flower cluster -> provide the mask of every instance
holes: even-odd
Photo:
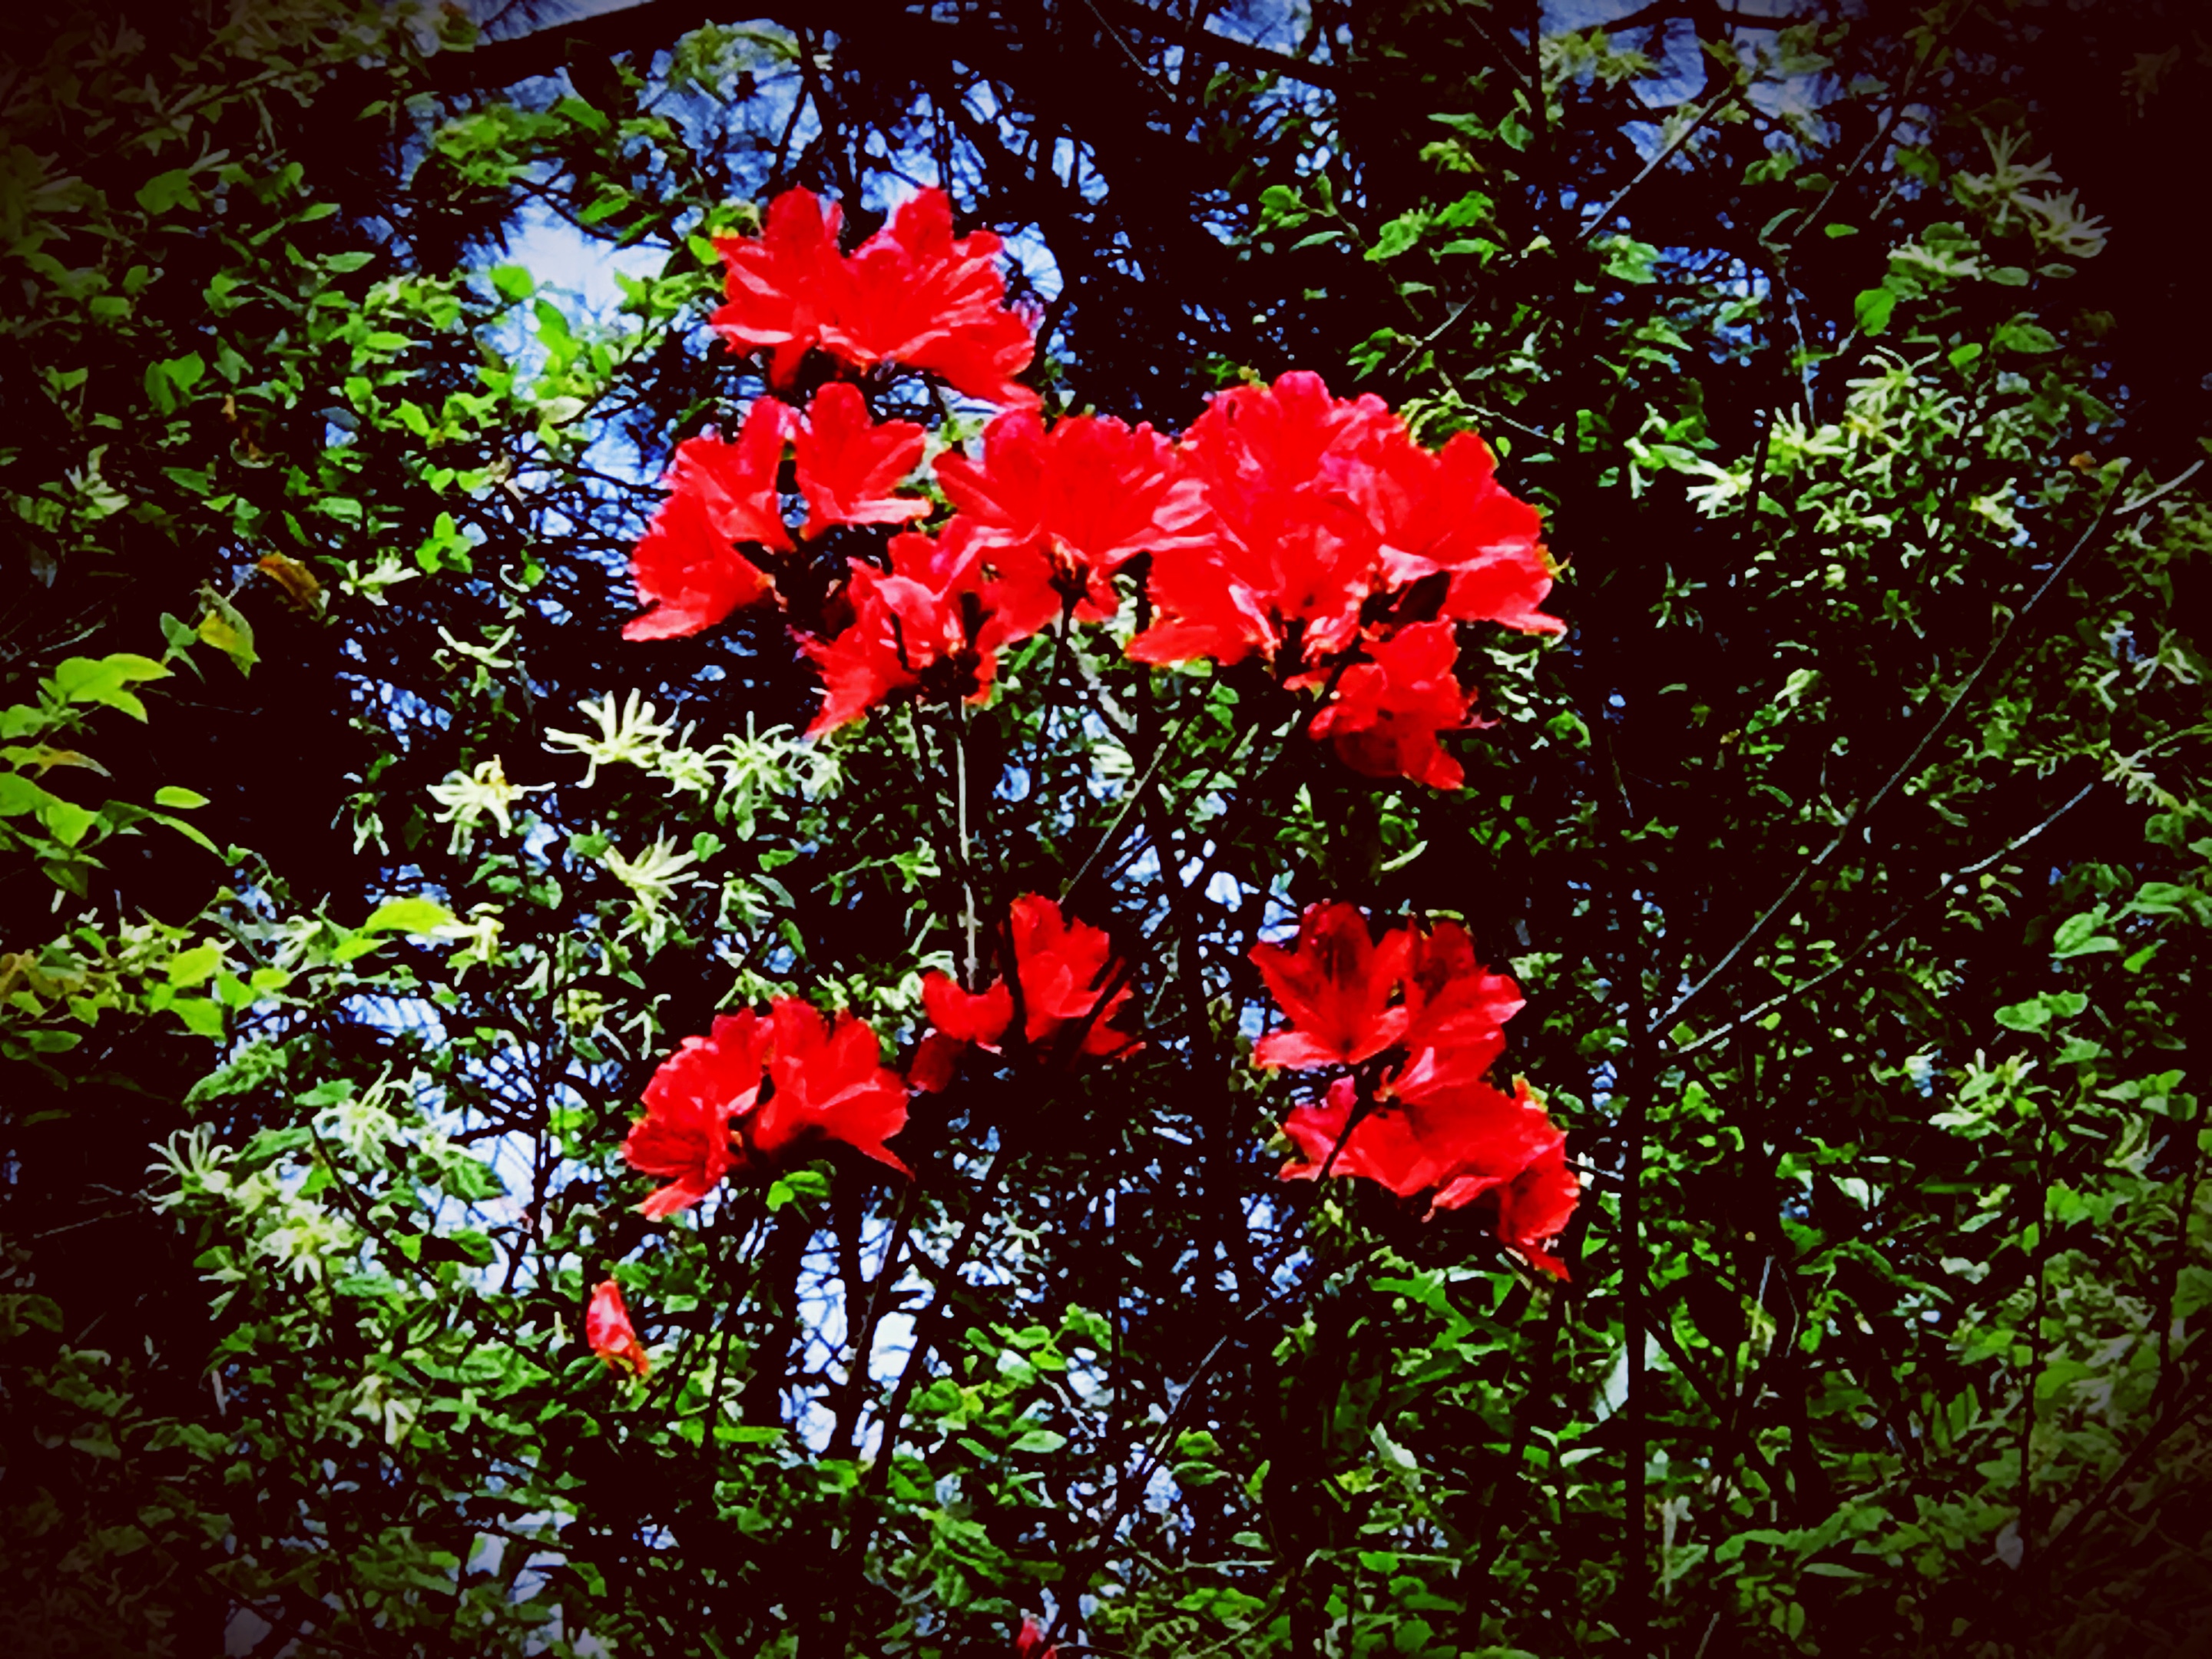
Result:
[[[664,481],[671,492],[633,551],[632,575],[641,602],[652,608],[623,629],[628,640],[693,635],[774,592],[774,581],[762,564],[795,550],[777,483],[787,447],[793,453],[798,489],[808,514],[799,534],[811,540],[834,526],[905,523],[930,512],[928,501],[892,493],[918,465],[926,442],[922,428],[909,422],[873,422],[857,387],[835,381],[818,390],[805,414],[771,397],[756,401],[733,444],[709,433],[681,443]]]
[[[1291,684],[1341,684],[1313,726],[1354,769],[1455,788],[1462,771],[1436,744],[1437,733],[1465,726],[1472,697],[1455,683],[1456,623],[1488,621],[1525,631],[1558,632],[1564,624],[1535,609],[1553,581],[1535,511],[1497,484],[1492,453],[1474,434],[1460,434],[1432,453],[1375,396],[1334,399],[1317,374],[1294,371],[1267,386],[1239,386],[1216,398],[1180,446],[1186,472],[1200,485],[1211,532],[1194,546],[1154,562],[1146,590],[1156,620],[1127,647],[1140,662],[1237,661],[1257,653],[1289,672]]]
[[[1510,1097],[1484,1079],[1505,1045],[1502,1024],[1523,1006],[1513,981],[1480,967],[1464,929],[1454,923],[1391,930],[1377,945],[1359,910],[1346,903],[1310,906],[1292,947],[1261,944],[1251,957],[1290,1024],[1259,1041],[1254,1061],[1263,1068],[1354,1067],[1330,1083],[1322,1101],[1295,1107],[1281,1127],[1302,1154],[1282,1171],[1286,1178],[1310,1179],[1326,1174],[1366,1176],[1404,1197],[1431,1191],[1431,1212],[1458,1208],[1495,1194],[1498,1237],[1546,1271],[1564,1279],[1567,1269],[1547,1248],[1571,1218],[1580,1186],[1565,1162],[1565,1139],[1523,1080]]]
[[[777,1169],[820,1140],[842,1141],[904,1175],[910,1172],[884,1143],[906,1123],[908,1088],[898,1075],[883,1066],[876,1033],[848,1011],[828,1019],[803,999],[776,998],[765,1017],[749,1010],[716,1018],[710,1035],[687,1038],[659,1069],[645,1091],[646,1114],[631,1127],[622,1152],[630,1166],[665,1182],[639,1207],[649,1218],[661,1218],[697,1203],[733,1172]]]
[[[1431,452],[1376,398],[1337,398],[1310,373],[1222,392],[1180,440],[1102,416],[1042,419],[1036,394],[1013,380],[1035,355],[1033,319],[1007,303],[995,235],[955,236],[944,192],[922,191],[851,252],[839,249],[840,210],[799,190],[771,203],[760,235],[720,240],[727,301],[709,320],[732,348],[767,353],[770,386],[789,394],[810,352],[835,364],[803,410],[782,395],[757,398],[732,441],[710,431],[679,445],[665,478],[669,493],[633,553],[633,580],[646,611],[623,629],[634,640],[696,635],[750,604],[787,605],[825,690],[814,736],[905,694],[980,701],[991,695],[1000,653],[1052,626],[1115,623],[1129,584],[1143,597],[1127,657],[1145,665],[1262,663],[1289,690],[1321,691],[1309,729],[1358,772],[1456,788],[1463,773],[1437,738],[1469,724],[1474,694],[1457,679],[1462,623],[1559,632],[1540,606],[1553,578],[1536,512],[1498,485],[1488,447],[1466,433]],[[1297,1151],[1284,1176],[1359,1176],[1443,1211],[1483,1203],[1502,1242],[1548,1273],[1567,1273],[1552,1250],[1580,1194],[1561,1133],[1524,1081],[1507,1095],[1487,1079],[1522,999],[1512,980],[1484,969],[1459,925],[1395,927],[1377,941],[1358,908],[1332,902],[1306,909],[1295,941],[1251,952],[1287,1022],[1255,1045],[1258,1066],[1332,1073],[1280,1126]],[[1133,995],[1108,935],[1034,892],[1012,901],[1000,941],[1000,976],[975,991],[933,971],[921,988],[929,1026],[902,1079],[866,1023],[791,996],[717,1019],[659,1066],[622,1150],[629,1165],[662,1182],[638,1207],[659,1218],[697,1204],[728,1177],[764,1176],[835,1140],[908,1175],[886,1143],[906,1125],[909,1091],[945,1089],[969,1046],[1047,1066],[1128,1054],[1139,1044],[1116,1024]],[[890,366],[932,374],[965,396],[1000,406],[973,453],[951,448],[930,463],[945,513],[915,486],[929,444],[921,426],[873,417],[861,386],[835,374]],[[612,1279],[592,1291],[585,1329],[592,1350],[642,1377],[649,1364]],[[1017,1651],[1046,1659],[1042,1630],[1025,1620]]]
[[[795,188],[770,203],[761,237],[720,239],[715,245],[726,267],[726,302],[708,321],[730,345],[741,350],[770,349],[772,381],[788,386],[806,351],[817,346],[845,365],[866,370],[888,362],[934,373],[966,395],[1005,406],[1035,406],[1037,394],[1012,380],[1034,355],[1033,327],[1023,315],[1005,307],[1005,283],[997,265],[1001,240],[988,231],[955,239],[949,199],[941,190],[924,190],[896,208],[884,228],[847,256],[837,249],[842,210]]]
[[[1097,927],[1066,921],[1054,901],[1031,893],[1016,899],[1010,908],[1008,928],[1020,998],[1024,1041],[1032,1052],[1053,1050],[1065,1032],[1082,1032],[1068,1040],[1080,1053],[1108,1056],[1125,1055],[1137,1046],[1135,1040],[1110,1024],[1131,994],[1126,985],[1108,994],[1107,986],[1121,977],[1107,934]],[[1015,1018],[1015,989],[1003,978],[980,993],[966,992],[944,973],[932,972],[924,978],[924,1004],[933,1029],[919,1048],[910,1073],[916,1087],[936,1092],[950,1081],[962,1050],[970,1043],[995,1053]]]
[[[775,199],[760,236],[721,240],[729,300],[710,320],[733,347],[769,352],[771,382],[787,386],[811,349],[863,371],[887,363],[935,373],[958,391],[1006,408],[983,432],[979,454],[946,452],[933,465],[951,516],[848,563],[826,633],[799,635],[826,685],[813,733],[833,730],[904,692],[980,700],[989,696],[999,653],[1062,619],[1100,623],[1119,614],[1118,573],[1140,574],[1150,617],[1127,654],[1152,664],[1265,659],[1290,686],[1324,690],[1310,730],[1357,771],[1455,788],[1463,775],[1437,738],[1468,724],[1473,694],[1457,681],[1458,623],[1488,622],[1528,632],[1558,632],[1563,624],[1538,609],[1553,580],[1536,512],[1498,485],[1490,450],[1469,433],[1431,453],[1376,398],[1333,398],[1318,376],[1303,372],[1221,393],[1180,441],[1101,416],[1042,421],[1036,395],[1010,380],[1035,351],[1030,320],[1006,305],[995,235],[952,236],[949,201],[932,189],[900,205],[884,230],[847,255],[837,249],[838,210],[799,190]],[[708,434],[682,445],[668,478],[672,493],[635,550],[633,574],[649,611],[624,630],[634,639],[692,634],[775,592],[773,567],[797,551],[776,486],[787,443],[806,509],[801,541],[839,526],[910,525],[932,513],[927,501],[895,493],[921,461],[924,434],[908,422],[872,422],[857,387],[829,382],[804,416],[774,397],[756,402],[734,445]]]

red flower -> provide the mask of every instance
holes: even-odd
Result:
[[[1415,1103],[1383,1103],[1352,1124],[1358,1094],[1355,1079],[1343,1077],[1332,1085],[1322,1103],[1296,1106],[1280,1127],[1301,1153],[1280,1172],[1285,1179],[1313,1179],[1327,1166],[1332,1175],[1370,1178],[1404,1198],[1434,1189],[1431,1212],[1462,1207],[1493,1189],[1501,1192],[1498,1237],[1551,1271],[1563,1273],[1537,1247],[1564,1226],[1577,1195],[1572,1176],[1563,1168],[1564,1139],[1522,1081],[1511,1097],[1479,1082]]]
[[[810,404],[806,424],[794,435],[798,487],[810,508],[803,535],[811,538],[834,525],[903,523],[928,514],[932,506],[927,500],[891,495],[892,489],[913,472],[925,446],[924,428],[912,422],[892,421],[873,424],[859,390],[848,383],[832,381],[820,388]]]
[[[846,595],[854,620],[830,640],[802,635],[799,644],[821,670],[825,684],[825,703],[807,732],[813,736],[849,722],[902,690],[919,686],[980,702],[989,695],[999,650],[1036,630],[1023,624],[1028,601],[1007,580],[988,574],[975,521],[957,515],[936,538],[912,532],[895,537],[889,544],[890,573],[854,559]]]
[[[1135,1039],[1109,1024],[1132,994],[1125,985],[1099,1006],[1104,986],[1115,971],[1110,939],[1102,928],[1064,920],[1055,901],[1032,893],[1016,899],[1010,908],[1010,929],[1023,996],[1025,1036],[1032,1048],[1052,1041],[1064,1025],[1084,1020],[1097,1009],[1080,1045],[1083,1053],[1104,1055],[1124,1054],[1135,1047]]]
[[[1098,1007],[1104,985],[1117,971],[1109,936],[1100,928],[1065,920],[1054,901],[1030,893],[1015,900],[1010,908],[1010,933],[1022,994],[1024,1038],[1031,1048],[1049,1047],[1066,1026],[1089,1019],[1079,1051],[1097,1055],[1120,1055],[1133,1051],[1136,1040],[1109,1024],[1132,994],[1125,985]],[[948,976],[933,971],[923,978],[924,1005],[935,1031],[924,1043],[927,1074],[948,1080],[957,1049],[969,1042],[995,1053],[1013,1016],[1013,994],[1002,979],[979,994],[966,992]]]
[[[688,1037],[660,1066],[645,1091],[646,1115],[631,1126],[622,1152],[630,1166],[668,1182],[638,1206],[647,1218],[658,1218],[696,1204],[745,1159],[732,1137],[732,1119],[751,1109],[758,1097],[771,1030],[769,1022],[747,1011],[716,1018],[710,1036]]]
[[[774,1165],[792,1148],[820,1139],[841,1140],[904,1173],[907,1168],[883,1144],[905,1122],[905,1086],[883,1066],[873,1030],[848,1012],[829,1023],[803,999],[778,998],[765,1018],[749,1010],[716,1018],[711,1036],[687,1038],[658,1071],[645,1091],[646,1114],[632,1126],[623,1153],[631,1166],[670,1182],[639,1206],[642,1214],[656,1218],[696,1204],[732,1171],[752,1164]]]
[[[888,360],[939,374],[960,392],[1001,405],[1035,407],[1038,395],[1008,378],[1027,364],[1035,349],[1031,329],[1004,305],[1005,283],[996,261],[1003,246],[998,235],[981,230],[963,240],[952,237],[951,202],[941,189],[925,189],[895,209],[887,225],[848,257],[836,314],[822,326],[823,344],[844,361],[865,368]]]
[[[632,575],[640,599],[653,609],[624,626],[624,638],[634,640],[695,635],[771,591],[770,578],[735,550],[733,542],[757,543],[782,552],[793,545],[782,522],[775,479],[793,411],[773,398],[757,400],[734,446],[709,433],[680,444],[665,480],[672,491],[632,552]]]
[[[908,1066],[907,1079],[909,1088],[928,1093],[941,1092],[951,1082],[966,1042],[934,1030],[923,1037]]]
[[[1343,484],[1365,438],[1381,426],[1396,423],[1377,398],[1334,400],[1318,375],[1302,372],[1283,374],[1271,387],[1241,386],[1216,397],[1182,441],[1186,467],[1202,487],[1218,532],[1200,548],[1155,559],[1148,593],[1158,622],[1131,642],[1127,653],[1139,661],[1167,662],[1211,657],[1231,663],[1256,651],[1271,657],[1283,642],[1287,623],[1303,623],[1307,659],[1343,648],[1357,636],[1359,609],[1370,590],[1377,544],[1376,529]]]
[[[967,993],[947,975],[933,970],[925,975],[923,984],[924,1007],[935,1030],[961,1043],[972,1042],[994,1050],[1013,1016],[1012,989],[1001,980],[982,993]]]
[[[727,302],[709,320],[732,345],[742,349],[774,349],[770,375],[776,385],[788,384],[806,349],[818,344],[848,364],[865,368],[889,360],[935,373],[968,395],[1006,405],[1035,406],[1037,395],[1010,380],[1034,355],[1033,330],[1023,316],[1005,307],[1000,238],[987,231],[954,239],[950,204],[942,190],[929,189],[901,204],[884,228],[847,257],[836,250],[839,211],[803,190],[787,191],[770,204],[762,237],[723,239],[715,244],[727,267]]]
[[[891,569],[888,574],[861,561],[853,560],[847,595],[854,613],[852,623],[830,640],[802,635],[799,645],[821,670],[825,684],[824,705],[807,731],[811,737],[857,719],[896,691],[936,677],[954,692],[979,701],[987,694],[995,670],[995,640],[986,625],[985,579],[978,551],[955,520],[940,538],[908,532],[893,538],[888,550]]]
[[[1415,1059],[1408,1074],[1427,1061],[1429,1076],[1437,1076],[1437,1055],[1450,1057],[1443,1070],[1471,1080],[1486,1072],[1504,1048],[1504,1024],[1526,1005],[1513,979],[1486,970],[1475,959],[1471,939],[1462,925],[1447,921],[1424,935],[1412,932],[1406,986],[1407,1028],[1402,1042]],[[1410,1099],[1420,1096],[1419,1084],[1402,1073],[1392,1086]]]
[[[1404,586],[1437,573],[1449,573],[1450,581],[1441,614],[1456,620],[1490,621],[1527,632],[1562,633],[1565,623],[1534,609],[1553,586],[1553,568],[1540,544],[1541,520],[1534,507],[1507,493],[1495,480],[1492,453],[1480,437],[1468,432],[1454,435],[1437,453],[1425,451],[1401,431],[1382,435],[1370,447],[1370,465],[1352,475],[1352,485],[1380,531],[1382,576],[1390,586]]]
[[[1441,789],[1458,788],[1463,780],[1462,768],[1436,743],[1437,732],[1464,727],[1472,700],[1454,678],[1458,654],[1453,624],[1444,620],[1408,625],[1367,646],[1370,659],[1345,670],[1331,702],[1319,712],[1310,728],[1314,738],[1333,739],[1339,757],[1356,771],[1376,777],[1401,776]]]
[[[1316,666],[1357,641],[1365,602],[1441,573],[1449,578],[1437,612],[1448,620],[1489,620],[1530,631],[1559,631],[1563,624],[1534,609],[1550,587],[1553,570],[1540,544],[1538,515],[1497,485],[1489,450],[1469,434],[1454,438],[1439,454],[1423,449],[1377,398],[1333,399],[1317,375],[1294,372],[1266,386],[1242,386],[1217,397],[1183,441],[1186,471],[1200,485],[1218,533],[1200,544],[1163,552],[1154,562],[1148,592],[1158,621],[1128,646],[1130,657],[1150,663],[1276,654],[1298,626],[1301,664]],[[1431,750],[1416,740],[1407,753],[1425,763]]]
[[[1255,1048],[1255,1063],[1263,1067],[1310,1067],[1364,1060],[1400,1040],[1407,1028],[1407,1010],[1388,1006],[1406,971],[1411,934],[1394,930],[1376,948],[1363,915],[1350,903],[1310,905],[1304,910],[1294,948],[1260,943],[1249,955],[1291,1023],[1288,1028],[1263,1036]]]
[[[1010,596],[1001,602],[1024,635],[1045,627],[1073,599],[1077,620],[1103,621],[1115,614],[1119,601],[1110,578],[1121,566],[1140,553],[1195,545],[1206,511],[1196,483],[1182,477],[1173,447],[1145,425],[1133,429],[1113,419],[1074,416],[1046,429],[1034,412],[1017,411],[997,417],[985,431],[981,460],[949,452],[936,461],[937,476],[953,507],[975,524],[977,543],[991,550]]]
[[[718,239],[714,245],[725,262],[726,301],[708,320],[732,347],[744,351],[772,347],[771,380],[778,386],[788,384],[805,352],[820,341],[823,316],[843,285],[843,261],[836,246],[841,208],[819,203],[811,191],[791,189],[769,204],[762,236]]]
[[[1564,1134],[1555,1131],[1543,1139],[1540,1149],[1507,1181],[1464,1176],[1449,1182],[1437,1194],[1432,1209],[1458,1208],[1493,1187],[1499,1193],[1496,1236],[1541,1270],[1563,1280],[1570,1277],[1565,1265],[1546,1248],[1565,1230],[1579,1197],[1579,1180],[1565,1164]],[[1534,1101],[1524,1081],[1516,1085],[1522,1099]]]
[[[933,970],[923,976],[924,1006],[933,1029],[918,1046],[908,1075],[913,1086],[928,1092],[940,1092],[952,1079],[961,1052],[971,1042],[994,1053],[1013,1013],[1010,988],[1001,980],[982,993],[967,993],[946,975]]]
[[[1319,1106],[1293,1106],[1282,1128],[1305,1157],[1282,1166],[1285,1182],[1310,1182],[1327,1165],[1330,1175],[1358,1175],[1379,1182],[1404,1200],[1432,1188],[1450,1188],[1479,1172],[1496,1171],[1495,1179],[1510,1179],[1535,1150],[1537,1130],[1519,1103],[1484,1083],[1416,1107],[1403,1102],[1376,1106],[1345,1135],[1359,1090],[1352,1078],[1338,1078]],[[1332,1164],[1328,1155],[1340,1139],[1344,1143]]]
[[[649,1375],[649,1359],[630,1322],[618,1283],[610,1278],[595,1287],[586,1310],[585,1323],[586,1340],[592,1351],[617,1368],[627,1367],[640,1379]]]
[[[1015,1644],[1014,1659],[1055,1659],[1058,1648],[1044,1646],[1045,1633],[1034,1619],[1025,1615]]]
[[[794,1144],[823,1139],[843,1142],[905,1175],[912,1172],[884,1143],[903,1127],[907,1115],[907,1088],[897,1075],[883,1066],[876,1032],[847,1010],[829,1019],[804,1000],[786,997],[772,1003],[768,1072],[775,1087],[745,1123],[751,1150],[762,1158],[775,1159]]]

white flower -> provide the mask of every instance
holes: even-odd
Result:
[[[579,704],[579,712],[599,726],[598,735],[550,730],[546,746],[567,748],[585,756],[590,763],[583,787],[592,787],[600,764],[629,764],[648,770],[658,770],[675,726],[659,719],[654,705],[633,690],[619,709],[612,694],[597,702],[587,699]]]
[[[501,758],[495,756],[465,774],[456,770],[442,783],[432,786],[428,793],[445,808],[437,817],[453,825],[452,848],[455,853],[467,848],[477,824],[487,816],[496,821],[501,834],[512,834],[511,812],[514,803],[526,794],[551,786],[516,786],[506,780]]]
[[[673,896],[678,888],[696,879],[689,872],[697,856],[690,851],[678,851],[663,836],[659,837],[633,861],[611,847],[602,859],[605,868],[634,892],[642,908],[651,913],[663,901]]]

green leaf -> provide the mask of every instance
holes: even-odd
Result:
[[[204,983],[214,974],[222,960],[223,951],[220,944],[210,942],[183,951],[172,957],[167,966],[167,975],[169,984],[183,988],[196,987]]]
[[[1995,1018],[1999,1024],[2011,1030],[2026,1032],[2040,1030],[2050,1022],[2051,1012],[2040,997],[2022,1001],[1997,1010]]]
[[[241,674],[248,674],[258,659],[252,625],[230,601],[208,589],[203,593],[209,607],[195,630],[198,638],[228,655]]]
[[[180,204],[198,202],[189,169],[173,169],[156,175],[138,189],[135,197],[142,210],[154,215],[162,214]]]
[[[224,1013],[221,1004],[212,997],[178,998],[171,1003],[169,1009],[190,1030],[204,1037],[221,1041],[225,1036]]]
[[[0,772],[0,817],[35,812],[58,799],[19,772]]]
[[[99,820],[98,814],[74,802],[54,799],[40,808],[40,817],[50,833],[65,847],[76,847]]]
[[[386,901],[372,912],[359,931],[365,933],[386,931],[398,931],[417,935],[431,934],[456,922],[455,915],[444,905],[428,898],[411,896]]]
[[[460,1157],[441,1170],[440,1182],[448,1193],[466,1201],[475,1202],[502,1196],[506,1190],[489,1169],[473,1159]]]
[[[2122,948],[2118,941],[2098,933],[2107,919],[2102,906],[2092,910],[2074,915],[2060,925],[2054,937],[2051,953],[2054,957],[2063,959],[2083,954],[2118,951]]]
[[[518,302],[529,299],[535,291],[534,280],[529,270],[519,265],[505,264],[494,267],[488,273],[497,292],[507,301]]]
[[[1860,291],[1854,302],[1854,313],[1856,326],[1868,335],[1878,335],[1886,331],[1897,301],[1897,295],[1886,286]]]
[[[1374,246],[1366,252],[1365,258],[1370,261],[1383,261],[1401,255],[1417,243],[1426,222],[1425,212],[1416,210],[1398,216],[1382,226]]]
[[[1017,1453],[1049,1454],[1059,1451],[1066,1444],[1066,1436],[1048,1430],[1031,1429],[1020,1435],[1012,1444],[1012,1450]]]
[[[2049,353],[2057,349],[2058,342],[2047,330],[2032,322],[2014,321],[2005,324],[1997,332],[1995,340],[1996,349],[2031,355]]]
[[[191,810],[207,805],[209,798],[180,786],[168,785],[156,789],[154,799],[157,805],[177,810]]]

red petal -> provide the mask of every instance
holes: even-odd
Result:
[[[629,1367],[641,1379],[649,1374],[649,1360],[630,1323],[618,1283],[608,1279],[595,1287],[587,1308],[585,1322],[586,1340],[592,1350],[614,1364]]]
[[[768,1066],[775,1091],[749,1121],[753,1146],[764,1156],[775,1157],[796,1142],[816,1136],[844,1142],[905,1175],[911,1171],[884,1145],[906,1121],[908,1091],[902,1079],[882,1065],[879,1042],[873,1030],[847,1010],[828,1022],[811,1005],[795,998],[777,998],[771,1009],[775,1046]]]
[[[807,190],[791,190],[777,197],[769,205],[762,237],[720,239],[715,245],[726,266],[726,304],[710,316],[709,323],[734,349],[775,349],[772,378],[778,386],[787,383],[805,351],[819,341],[824,319],[835,313],[844,283],[844,262],[836,245],[842,210],[834,204],[823,204]]]
[[[999,1042],[1012,1017],[1012,989],[1003,981],[995,982],[982,993],[967,993],[946,975],[932,971],[923,980],[924,1007],[935,1030],[960,1042],[973,1042],[988,1048]]]
[[[1294,950],[1264,943],[1255,947],[1250,956],[1302,1042],[1281,1042],[1255,1051],[1256,1064],[1310,1066],[1333,1062],[1357,1063],[1396,1042],[1406,1028],[1407,1012],[1387,1006],[1405,970],[1408,945],[1405,933],[1394,930],[1378,949],[1372,942],[1366,922],[1356,908],[1341,902],[1310,906],[1304,914]]]
[[[632,577],[641,601],[653,608],[624,626],[623,637],[636,640],[690,635],[711,626],[772,591],[769,577],[735,550],[727,538],[715,532],[705,504],[697,494],[686,492],[673,496],[655,516],[632,553]]]
[[[810,405],[807,422],[794,440],[799,487],[810,508],[803,534],[811,538],[834,525],[902,523],[927,515],[932,507],[926,500],[891,495],[890,491],[913,471],[926,444],[923,428],[908,422],[872,422],[859,390],[841,380],[822,386]]]
[[[908,1067],[907,1079],[909,1088],[928,1093],[940,1092],[951,1082],[967,1042],[934,1030],[921,1039]]]

